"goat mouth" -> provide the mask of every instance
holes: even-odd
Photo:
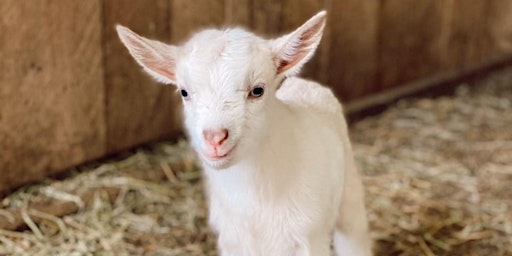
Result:
[[[228,156],[228,153],[221,155],[207,155],[207,158],[210,160],[216,161],[224,159]]]
[[[204,154],[205,158],[206,158],[211,161],[219,161],[227,159],[231,154],[233,151],[235,147],[233,147],[226,152],[222,154]]]

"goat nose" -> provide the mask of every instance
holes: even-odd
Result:
[[[207,143],[213,146],[219,146],[221,145],[227,140],[228,136],[228,130],[224,128],[220,129],[214,130],[204,130],[203,133],[204,138]]]

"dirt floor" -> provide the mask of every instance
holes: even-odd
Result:
[[[352,125],[351,130],[355,154],[366,185],[366,199],[376,255],[512,255],[512,67],[492,74],[471,86],[461,85],[454,96],[403,100],[377,116],[364,119]],[[207,212],[202,191],[201,172],[185,139],[174,142],[164,142],[140,148],[111,159],[78,167],[68,171],[65,178],[49,179],[39,184],[24,187],[3,199],[0,211],[0,255],[215,255],[215,238],[206,226]]]

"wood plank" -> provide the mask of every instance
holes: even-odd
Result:
[[[488,60],[481,63],[454,70],[446,70],[437,74],[409,82],[397,87],[389,89],[385,91],[359,98],[346,104],[345,109],[349,122],[351,123],[371,115],[377,115],[393,104],[404,98],[419,97],[433,97],[453,94],[461,84],[470,84],[469,82],[480,79],[492,72],[512,66],[512,53],[508,53]]]
[[[264,0],[253,0],[249,2],[251,7],[250,20],[250,29],[254,32],[260,35],[264,35],[269,38],[277,37],[282,31],[281,24],[281,16],[283,0],[270,1]]]
[[[251,13],[250,4],[250,0],[225,0],[225,9],[224,13],[225,15],[225,19],[224,23],[231,26],[238,26],[246,28],[249,28],[250,24],[250,17]]]
[[[103,155],[105,151],[104,81],[102,67],[100,1],[53,1],[49,0],[31,1],[4,0],[0,2],[0,51],[2,55],[0,62],[0,167],[2,174],[0,181],[0,191],[38,180],[65,168]]]
[[[488,1],[487,28],[488,32],[494,52],[493,55],[499,55],[508,53],[512,52],[512,17],[511,13],[512,7],[512,1],[508,0],[501,0],[497,1]]]
[[[447,4],[443,1],[429,0],[420,1],[414,0],[404,0],[400,1],[382,1],[380,11],[379,46],[378,50],[379,58],[379,76],[380,90],[392,87],[412,80],[430,75],[442,70],[442,64],[441,57],[446,51],[442,48],[447,44],[442,41],[447,39],[443,35],[443,7]]]
[[[115,24],[121,24],[146,37],[167,42],[170,37],[170,30],[168,22],[169,16],[169,2],[165,0],[153,0],[149,2],[145,0],[132,1],[128,4],[122,0],[104,1],[104,31],[105,61],[107,105],[107,152],[113,152],[132,147],[138,144],[177,134],[181,128],[179,100],[173,86],[166,86],[156,83],[146,74],[129,54],[126,48],[122,45],[114,28]]]
[[[327,71],[329,84],[334,87],[336,93],[343,101],[348,101],[377,91],[378,82],[377,84],[378,60],[377,46],[379,22],[378,18],[379,10],[379,0],[368,0],[364,1],[354,0],[344,0],[342,1],[333,1],[328,25],[331,29],[331,39],[328,52],[329,59]]]
[[[451,32],[450,38],[448,44],[448,49],[446,53],[448,67],[458,69],[463,68],[469,65],[473,65],[485,59],[485,56],[482,56],[483,49],[488,43],[488,38],[486,35],[486,27],[485,23],[486,17],[487,1],[471,0],[454,0],[452,9]]]
[[[171,16],[169,20],[171,29],[171,40],[173,44],[187,40],[192,34],[204,28],[217,27],[224,25],[226,21],[225,16],[226,6],[224,0],[197,0],[193,1],[171,1]]]

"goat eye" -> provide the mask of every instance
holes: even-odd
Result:
[[[180,92],[182,97],[184,98],[188,98],[189,95],[187,91],[183,89],[182,88]]]
[[[250,93],[249,96],[253,98],[257,98],[261,97],[264,93],[264,88],[260,86],[256,86],[258,87],[253,88]]]

